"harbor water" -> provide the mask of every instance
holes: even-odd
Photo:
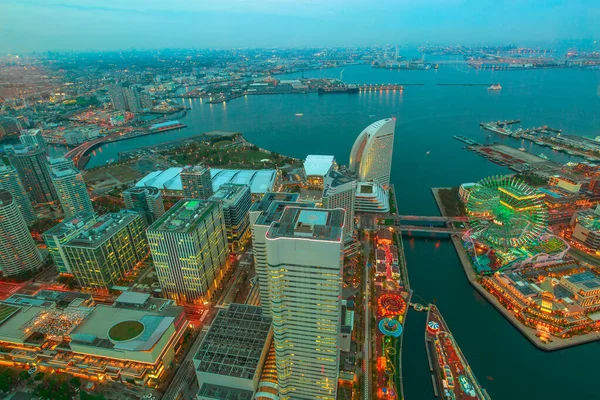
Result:
[[[263,148],[300,158],[310,154],[332,154],[342,164],[346,164],[353,141],[361,130],[372,122],[389,116],[397,118],[392,177],[397,190],[400,214],[433,215],[440,214],[431,193],[431,187],[447,187],[478,180],[489,175],[510,173],[507,169],[463,149],[465,144],[452,138],[460,134],[481,143],[497,141],[537,154],[544,153],[551,159],[561,162],[582,160],[532,143],[501,136],[480,129],[479,122],[520,119],[524,128],[546,125],[574,135],[600,136],[600,70],[560,69],[505,71],[478,71],[464,67],[440,66],[440,70],[418,71],[374,69],[367,66],[344,67],[343,78],[346,83],[393,83],[406,84],[403,91],[375,92],[352,94],[304,94],[242,97],[225,104],[206,104],[200,99],[181,99],[182,104],[191,108],[186,116],[179,119],[187,128],[104,145],[96,150],[88,165],[93,167],[119,157],[117,153],[214,130],[242,132],[249,141]],[[550,353],[540,351],[531,344],[468,284],[451,242],[443,237],[405,237],[406,253],[411,284],[418,302],[436,302],[478,379],[494,399],[584,399],[599,398],[595,384],[600,356],[600,342]],[[413,312],[405,329],[403,369],[405,394],[407,399],[431,399],[433,394],[423,335],[426,314]],[[341,68],[306,72],[305,77],[339,77]],[[502,91],[488,91],[486,84],[501,83]],[[441,86],[440,84],[481,83],[481,86]],[[420,82],[424,86],[408,86]]]

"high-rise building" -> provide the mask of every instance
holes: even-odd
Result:
[[[9,158],[13,166],[17,169],[23,185],[34,201],[38,203],[44,203],[56,201],[57,197],[53,184],[51,180],[45,150],[37,147],[24,145],[17,145],[8,149]]]
[[[74,168],[53,168],[51,172],[51,178],[56,190],[57,195],[66,218],[69,218],[79,212],[93,212],[94,210],[86,185],[80,172]]]
[[[256,274],[259,286],[260,302],[266,314],[271,315],[271,306],[268,276],[268,268],[266,244],[266,234],[272,222],[278,221],[286,207],[290,206],[299,207],[315,207],[314,203],[297,203],[300,194],[278,192],[269,192],[264,195],[262,199],[252,204],[249,214],[252,237],[252,245]]]
[[[140,94],[141,104],[144,109],[152,109],[153,105],[153,100],[150,94],[146,92],[141,92]]]
[[[127,105],[128,110],[133,113],[138,113],[144,110],[141,101],[140,91],[139,87],[135,85],[123,85],[123,91]]]
[[[123,210],[118,213],[105,214],[87,229],[82,230],[78,236],[65,243],[62,248],[71,271],[81,287],[107,290],[128,274],[142,261],[148,256],[148,247],[145,234],[146,225],[142,216],[134,211]]]
[[[380,184],[385,188],[389,187],[393,150],[396,118],[388,118],[376,122],[370,125],[361,132],[357,138],[351,150],[349,167],[351,171],[357,175],[359,180],[365,182],[372,181]]]
[[[133,187],[123,191],[123,195],[125,206],[127,209],[136,211],[144,215],[148,224],[149,225],[162,216],[165,212],[164,203],[159,189],[154,187]]]
[[[108,86],[108,93],[112,104],[114,109],[120,111],[127,111],[127,104],[124,93],[122,85],[118,84]]]
[[[50,171],[54,168],[62,169],[67,168],[75,168],[75,166],[72,160],[68,158],[62,157],[48,157],[48,167]]]
[[[349,177],[335,170],[330,170],[324,179],[324,188],[322,200],[323,207],[331,209],[341,208],[346,211],[344,224],[345,228],[345,234],[347,238],[352,237],[354,230],[354,220],[356,196],[356,180]]]
[[[147,235],[156,273],[163,292],[168,297],[184,303],[196,303],[210,300],[222,278],[227,256],[227,240],[222,207],[219,203],[190,199],[182,199],[147,229]]]
[[[59,273],[64,274],[72,274],[71,268],[64,252],[63,245],[67,243],[72,239],[77,237],[84,231],[90,228],[97,220],[97,215],[92,212],[80,212],[69,218],[65,218],[62,222],[46,231],[42,236],[47,246],[47,248],[56,266]]]
[[[143,111],[141,96],[140,95],[140,90],[136,85],[126,84],[117,84],[109,87],[108,90],[109,96],[115,110],[124,111],[129,111],[135,113]]]
[[[28,226],[37,219],[29,198],[21,181],[17,171],[12,165],[6,164],[0,160],[0,188],[10,192]]]
[[[313,399],[336,400],[339,371],[339,356],[343,261],[344,224],[345,212],[340,209],[311,209],[287,207],[278,222],[273,222],[267,233],[267,256],[277,371],[280,399]]]
[[[236,184],[223,184],[208,200],[221,203],[223,210],[227,236],[228,241],[232,250],[237,250],[242,243],[245,236],[248,231],[249,223],[249,210],[252,203],[250,187],[248,185]]]
[[[10,276],[17,275],[24,272],[35,270],[42,266],[42,258],[29,231],[26,223],[11,193],[5,189],[0,189],[0,268],[5,276]]]
[[[19,139],[22,144],[36,146],[45,149],[46,147],[46,142],[42,135],[41,129],[31,129],[27,130],[22,130]]]
[[[194,166],[187,166],[182,169],[180,174],[183,191],[183,196],[187,198],[200,199],[205,200],[213,195],[212,179],[211,176],[210,168],[202,165],[198,165]]]

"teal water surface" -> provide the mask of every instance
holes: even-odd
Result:
[[[479,122],[520,118],[524,127],[547,125],[575,135],[600,136],[600,70],[558,69],[523,71],[477,71],[463,68],[441,67],[436,71],[393,71],[357,66],[344,68],[343,79],[350,83],[424,83],[424,86],[406,86],[403,92],[366,93],[349,95],[288,95],[244,97],[226,104],[208,105],[199,100],[181,100],[192,109],[182,120],[188,128],[105,145],[97,150],[87,167],[103,164],[119,152],[213,130],[240,131],[250,141],[262,147],[291,156],[303,158],[308,154],[333,154],[341,164],[347,164],[350,149],[357,134],[372,121],[391,116],[397,119],[392,177],[399,199],[399,211],[404,214],[436,215],[438,211],[431,193],[431,187],[447,187],[510,171],[463,149],[464,144],[453,139],[452,135],[463,135],[484,143],[487,133],[479,128]],[[451,243],[440,238],[406,238],[406,250],[411,284],[419,301],[436,301],[479,380],[494,399],[587,399],[600,398],[594,381],[599,372],[600,342],[550,353],[541,352],[533,346],[468,284]],[[431,399],[433,394],[423,339],[425,315],[411,312],[405,328],[404,361],[405,394],[408,399]],[[493,141],[503,141],[514,147],[523,147],[536,154],[543,153],[558,161],[580,160],[546,148],[494,135]],[[501,83],[503,90],[496,92],[488,91],[485,86],[438,86],[437,83]],[[339,77],[340,69],[306,72],[307,77]]]

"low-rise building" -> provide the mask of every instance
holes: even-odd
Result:
[[[267,358],[272,337],[272,319],[264,313],[261,307],[235,303],[224,309],[219,310],[193,359],[194,366],[200,389],[197,394],[197,400],[234,399],[253,399],[258,387],[263,366]]]
[[[389,198],[388,192],[379,184],[372,182],[361,182],[357,185],[355,209],[358,212],[386,213],[390,211]]]
[[[585,210],[574,214],[571,220],[572,234],[571,239],[589,250],[597,253],[600,252],[600,205],[593,210]]]
[[[107,381],[156,387],[163,380],[176,353],[187,326],[184,309],[176,306],[169,300],[151,298],[146,294],[124,292],[113,305],[95,304],[89,295],[71,292],[56,292],[43,290],[34,295],[14,295],[0,303],[1,318],[0,323],[0,352],[3,363],[20,368],[35,368],[46,373],[67,374],[96,381]]]

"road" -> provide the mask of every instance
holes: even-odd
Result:
[[[371,381],[370,360],[371,339],[370,335],[371,331],[370,324],[371,319],[370,298],[370,287],[369,270],[370,272],[369,264],[371,248],[371,239],[369,235],[365,241],[365,264],[363,281],[365,285],[365,311],[364,316],[365,326],[364,341],[363,345],[364,357],[363,363],[364,367],[364,400],[369,400],[371,396],[370,381]]]
[[[194,368],[193,359],[199,348],[203,338],[207,332],[207,330],[202,330],[198,335],[181,364],[167,390],[161,400],[176,400],[181,392],[186,392],[186,390],[196,378]]]

